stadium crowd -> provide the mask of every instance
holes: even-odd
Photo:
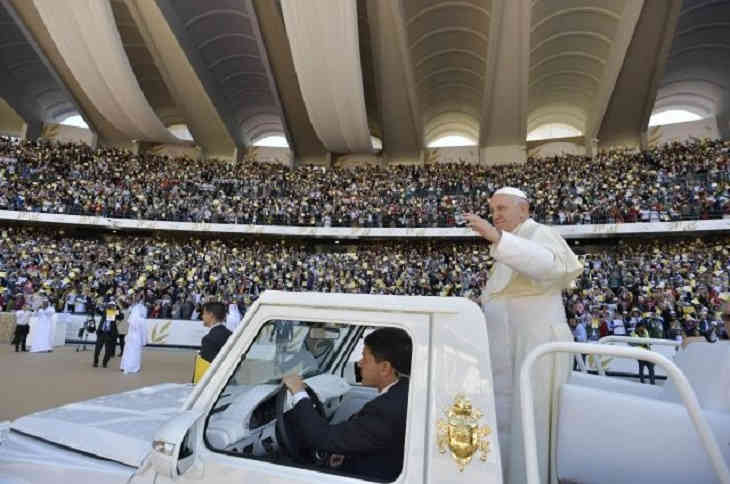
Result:
[[[485,212],[489,195],[500,186],[517,186],[529,194],[535,220],[550,224],[576,224],[720,218],[730,214],[730,142],[703,140],[670,144],[644,152],[615,148],[591,159],[569,155],[543,159],[529,159],[528,163],[490,167],[462,164],[347,168],[307,166],[293,168],[251,161],[191,160],[152,155],[139,156],[114,148],[91,148],[85,145],[48,143],[36,140],[19,141],[0,137],[0,209],[154,220],[305,226],[386,227],[430,227],[453,226],[457,212]]]
[[[130,301],[137,291],[143,291],[150,318],[199,319],[201,304],[212,298],[238,304],[242,314],[264,289],[411,295],[466,296],[478,301],[492,264],[487,245],[478,241],[376,241],[341,244],[293,240],[203,238],[95,233],[79,236],[60,229],[0,225],[0,310],[12,311],[25,305],[36,306],[43,297],[49,298],[59,311],[87,313],[112,301]],[[607,334],[629,334],[638,321],[645,320],[655,337],[708,334],[714,329],[717,336],[726,337],[718,313],[720,293],[728,291],[728,271],[730,267],[730,239],[727,235],[697,239],[631,239],[600,246],[575,246],[585,263],[584,273],[564,295],[570,325],[583,324],[591,340]]]

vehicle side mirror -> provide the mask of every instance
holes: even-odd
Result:
[[[170,420],[161,427],[157,432],[152,443],[151,462],[153,467],[157,473],[170,479],[175,479],[179,473],[178,470],[178,464],[181,459],[188,456],[182,453],[185,439],[188,433],[204,414],[202,410],[194,409],[186,411]],[[189,446],[193,442],[188,442]]]

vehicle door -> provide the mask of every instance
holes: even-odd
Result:
[[[251,383],[261,383],[259,389],[275,383],[277,372],[272,372],[272,366],[278,366],[277,359],[286,362],[296,357],[299,334],[287,334],[286,325],[279,322],[312,322],[323,326],[340,328],[346,336],[355,334],[348,329],[360,328],[360,337],[367,327],[397,327],[405,330],[411,338],[413,347],[403,468],[400,475],[394,482],[423,482],[428,406],[424,399],[428,393],[430,335],[428,314],[418,313],[260,305],[243,332],[235,333],[222,350],[228,355],[222,360],[217,359],[196,389],[184,414],[171,424],[167,437],[161,438],[152,445],[160,452],[153,452],[150,459],[164,459],[164,454],[168,454],[169,466],[149,463],[134,482],[169,482],[207,484],[228,482],[283,483],[370,482],[365,479],[340,475],[302,465],[285,465],[274,460],[247,456],[233,441],[239,435],[225,436],[227,446],[223,449],[212,446],[207,428],[219,409],[221,398],[230,398],[232,380],[241,387]],[[345,337],[333,354],[325,355],[328,371],[342,375],[358,342]],[[287,343],[295,355],[281,355],[278,347]],[[311,368],[313,362],[301,357],[299,369]],[[323,357],[314,352],[315,359]]]

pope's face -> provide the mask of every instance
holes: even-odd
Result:
[[[518,197],[511,195],[498,194],[489,199],[490,211],[492,215],[495,227],[508,232],[512,231],[529,217],[529,205],[523,201]]]

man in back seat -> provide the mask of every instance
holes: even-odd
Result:
[[[295,375],[284,377],[283,382],[293,395],[294,408],[286,414],[287,424],[296,429],[298,438],[308,447],[334,453],[330,462],[332,467],[366,478],[388,481],[394,481],[402,470],[408,395],[408,377],[411,365],[412,343],[406,331],[394,328],[382,328],[374,331],[365,338],[362,358],[359,363],[363,385],[377,388],[380,394],[347,421],[333,426],[315,411],[300,376]]]

